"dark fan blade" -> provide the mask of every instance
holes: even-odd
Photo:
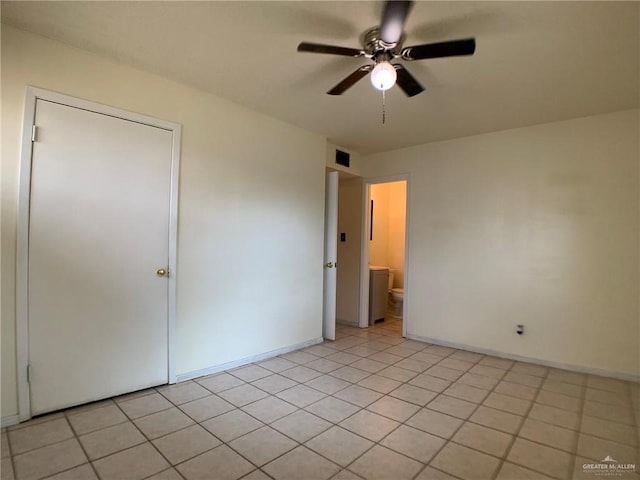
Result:
[[[347,56],[358,57],[363,55],[362,51],[357,49],[351,48],[327,45],[310,43],[306,42],[303,42],[298,45],[297,50],[299,52],[321,53],[326,54],[331,54]]]
[[[380,28],[380,37],[385,43],[394,44],[398,42],[402,36],[406,20],[413,3],[412,1],[390,0],[386,2]]]
[[[398,64],[393,64],[396,69],[397,77],[396,83],[404,92],[408,97],[414,96],[425,90],[418,82],[402,65]]]
[[[402,59],[407,60],[416,60],[434,58],[456,56],[470,55],[474,54],[476,45],[474,38],[468,39],[460,40],[437,43],[427,44],[403,48],[401,55]]]
[[[359,68],[331,89],[327,94],[332,95],[340,95],[369,73],[372,69],[372,65],[366,65]]]

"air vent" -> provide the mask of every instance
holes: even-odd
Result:
[[[336,150],[336,164],[343,165],[341,166],[349,167],[350,165],[350,154],[346,152],[340,150]]]

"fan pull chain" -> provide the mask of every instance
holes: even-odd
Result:
[[[385,111],[386,104],[385,100],[386,100],[385,90],[382,90],[382,124],[385,124],[386,114],[386,109]]]

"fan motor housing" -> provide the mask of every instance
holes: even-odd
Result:
[[[389,52],[391,59],[397,56],[396,50],[399,50],[405,38],[405,34],[403,33],[400,39],[397,43],[390,44],[385,42],[379,37],[380,33],[380,27],[373,27],[364,32],[362,39],[363,49],[367,55],[373,58],[377,58],[382,52]]]

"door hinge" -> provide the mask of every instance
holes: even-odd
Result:
[[[30,383],[31,381],[32,373],[32,369],[31,365],[27,365],[27,382]]]
[[[33,142],[37,141],[36,140],[37,131],[37,127],[36,125],[32,125],[31,140]]]

